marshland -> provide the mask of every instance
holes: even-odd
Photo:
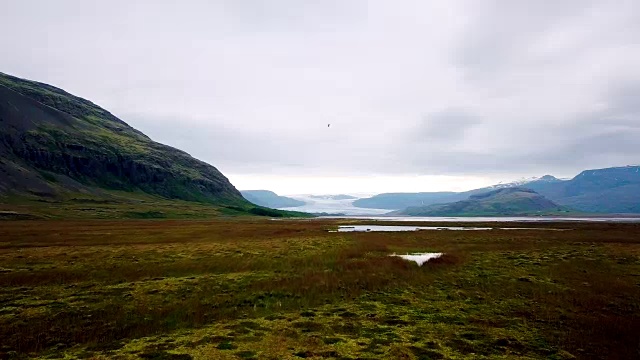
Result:
[[[384,359],[461,359],[465,358],[526,359],[629,359],[638,357],[640,330],[640,224],[608,223],[566,223],[522,224],[522,230],[375,232],[328,232],[342,225],[366,224],[360,220],[310,219],[273,221],[256,218],[219,218],[212,220],[115,220],[3,221],[0,231],[0,352],[2,358],[183,359]],[[389,254],[438,251],[444,254],[420,266]],[[482,223],[468,224],[444,223],[434,226],[514,227],[519,224]],[[569,229],[565,231],[544,231],[535,227]]]

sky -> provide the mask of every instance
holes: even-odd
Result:
[[[151,1],[3,0],[0,15],[0,72],[48,83],[95,102],[155,140],[182,149],[220,169],[238,189],[269,189],[281,194],[361,193],[466,190],[509,180],[548,174],[569,178],[583,170],[640,163],[640,0],[481,1],[285,0]]]

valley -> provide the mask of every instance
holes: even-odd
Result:
[[[237,217],[202,220],[149,220],[5,221],[0,228],[0,358],[185,359],[372,359],[385,358],[428,359],[498,358],[583,359],[630,359],[636,356],[640,319],[638,308],[640,261],[640,224],[610,223],[436,223],[429,226],[525,227],[529,230],[424,231],[389,233],[359,232],[331,233],[340,225],[367,224],[362,220],[271,220]],[[414,252],[445,253],[421,266],[391,255]],[[377,222],[382,225],[419,225],[424,223]],[[542,231],[534,228],[572,229],[567,231]]]
[[[460,100],[485,91],[458,92],[449,105],[421,90],[401,101],[401,90],[411,85],[393,69],[393,81],[378,81],[389,91],[367,98],[349,87],[376,78],[350,69],[331,68],[311,75],[318,63],[295,66],[274,43],[262,42],[264,34],[280,33],[280,19],[254,43],[280,55],[272,60],[235,46],[251,32],[246,29],[221,50],[209,52],[225,60],[224,76],[201,77],[216,61],[197,66],[202,54],[193,54],[184,69],[198,68],[197,76],[174,75],[175,68],[162,66],[161,74],[138,80],[125,56],[109,63],[126,65],[127,76],[86,76],[88,85],[73,79],[77,69],[60,78],[56,67],[39,65],[37,73],[91,94],[168,144],[181,144],[194,155],[157,141],[97,104],[51,85],[0,73],[0,359],[148,359],[157,360],[254,359],[556,359],[637,359],[640,321],[640,165],[627,165],[637,160],[634,113],[604,111],[615,102],[605,98],[577,129],[566,111],[546,120],[563,126],[538,125],[517,127],[523,101],[516,102],[514,114],[501,110],[501,98],[477,100],[488,108],[458,109]],[[55,18],[65,21],[24,42],[13,40],[36,26],[29,8],[29,26],[20,25],[19,35],[10,30],[11,43],[27,44],[29,56],[20,66],[52,59],[30,54],[59,47],[68,51],[101,37],[67,46],[55,30],[73,25],[72,9]],[[551,170],[578,175],[563,180],[550,175],[509,182],[490,177]],[[216,41],[192,42],[197,30],[182,41],[163,35],[160,48],[188,44],[205,45]],[[207,11],[203,24],[229,25],[209,18],[217,11]],[[538,138],[556,141],[556,147],[540,148]],[[371,56],[381,49],[377,42],[365,61],[378,69]],[[272,67],[269,71],[246,63],[254,59]],[[290,78],[273,69],[295,67]],[[90,25],[116,33],[122,26]],[[271,78],[262,86],[254,81],[267,72]],[[239,72],[227,71],[235,63],[246,65]],[[324,81],[332,73],[341,74],[340,81]],[[95,62],[107,52],[91,50]],[[316,58],[312,50],[294,59]],[[137,18],[151,19],[155,11],[146,11]],[[526,149],[528,134],[523,129],[537,135]],[[182,11],[168,13],[171,25]],[[144,60],[153,55],[143,44]],[[46,39],[46,46],[35,46],[36,39]],[[242,61],[232,61],[235,48]],[[324,95],[314,92],[325,83]],[[57,2],[49,11],[65,7]]]

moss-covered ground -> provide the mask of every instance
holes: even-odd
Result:
[[[527,359],[639,359],[640,352],[640,224],[512,224],[508,226],[571,228],[567,231],[524,230],[432,231],[393,233],[330,233],[340,220],[261,220],[241,218],[199,221],[160,220],[5,221],[0,223],[0,358],[175,359]],[[388,254],[415,251],[438,251],[446,255],[421,267]]]
[[[174,199],[169,199],[144,193],[140,191],[132,192],[98,189],[98,193],[68,193],[62,192],[55,197],[0,196],[0,220],[13,219],[65,220],[114,219],[206,219],[223,216],[247,216],[294,217],[309,218],[313,215],[300,212],[269,209],[254,205],[245,201],[237,203],[219,204],[214,205],[206,202],[201,203]],[[43,171],[42,174],[51,174]]]

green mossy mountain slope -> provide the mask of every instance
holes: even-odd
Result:
[[[34,200],[67,200],[71,198],[113,199],[113,192],[117,191],[122,199],[122,192],[145,196],[149,195],[160,199],[179,200],[229,207],[234,211],[251,210],[256,206],[246,201],[225,176],[214,167],[189,155],[185,152],[156,142],[107,111],[88,101],[49,85],[22,79],[0,73],[0,195],[5,203],[16,198]]]

